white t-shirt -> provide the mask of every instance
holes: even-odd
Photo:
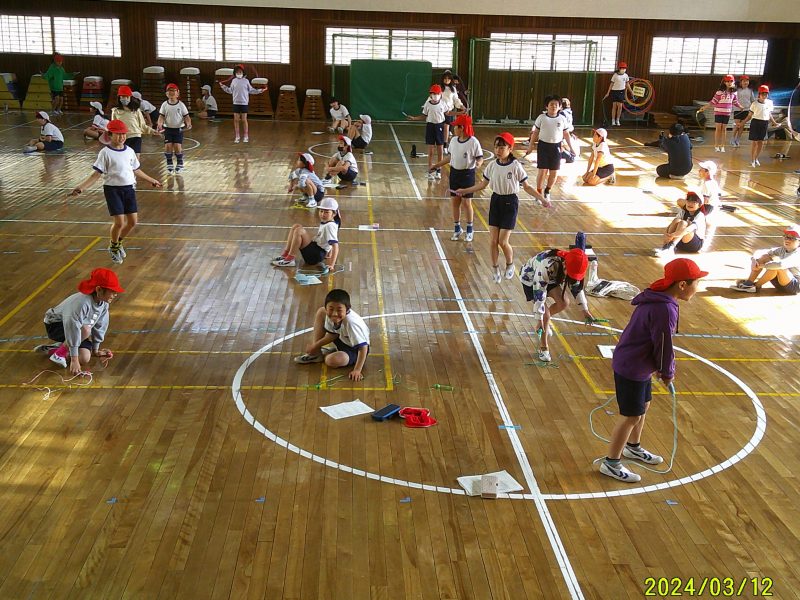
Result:
[[[104,176],[104,185],[113,186],[126,186],[135,184],[135,179],[134,171],[140,168],[140,164],[133,149],[127,146],[121,149],[117,149],[107,146],[101,149],[95,162],[92,167]]]
[[[452,90],[449,86],[444,86],[442,95],[442,99],[449,107],[450,112],[455,109],[461,110],[465,109],[460,99],[457,92]]]
[[[100,129],[106,129],[109,122],[110,121],[102,116],[102,115],[98,114],[94,117],[92,125]]]
[[[597,144],[593,143],[592,146],[593,160],[597,155],[599,153],[603,153],[598,164],[598,167],[602,167],[608,165],[611,161],[611,154],[607,143],[604,139],[601,143]]]
[[[709,180],[705,180],[701,183],[700,190],[701,194],[704,198],[705,203],[716,208],[720,203],[720,194],[721,190],[719,185],[715,180],[711,179]]]
[[[64,138],[62,133],[58,127],[48,121],[41,129],[41,136],[51,136],[53,141],[59,141],[64,142]]]
[[[574,120],[572,109],[570,108],[563,108],[560,112],[565,116],[568,122],[567,126],[566,131],[570,133],[574,131],[574,127],[573,118]]]
[[[625,90],[630,77],[627,73],[621,74],[615,71],[611,78],[612,91],[618,91]]]
[[[762,103],[757,100],[750,105],[749,109],[753,114],[753,119],[770,121],[770,116],[774,108],[774,104],[772,100],[768,99],[764,99],[766,100]]]
[[[140,102],[140,110],[145,113],[151,113],[156,109],[155,105],[144,99],[143,98]]]
[[[372,127],[371,123],[363,123],[360,132],[360,136],[367,145],[371,141],[373,133],[372,131]]]
[[[536,119],[533,128],[540,131],[539,138],[540,140],[548,143],[559,144],[564,140],[564,130],[568,129],[569,123],[567,117],[560,113],[553,118],[546,113],[542,113]]]
[[[188,109],[182,101],[173,104],[168,101],[164,101],[160,107],[159,114],[164,117],[163,121],[164,126],[170,128],[184,128],[184,117],[188,115]]]
[[[508,164],[501,164],[498,158],[489,162],[483,170],[483,178],[489,181],[489,185],[494,193],[502,195],[517,194],[519,191],[521,183],[527,180],[528,176],[520,162],[514,159]]]
[[[350,309],[337,330],[330,318],[326,315],[324,327],[325,331],[331,333],[338,334],[341,341],[352,348],[358,348],[364,345],[369,345],[369,329],[364,321],[356,312]]]
[[[333,244],[338,243],[338,226],[335,221],[330,221],[328,222],[321,222],[317,233],[312,240],[314,242],[322,249],[329,252]]]
[[[442,100],[434,104],[428,99],[422,107],[422,112],[426,117],[426,122],[437,124],[445,122],[445,113],[450,110],[449,106]]]
[[[348,162],[352,170],[357,173],[359,172],[358,169],[357,162],[352,152],[347,152],[344,154],[337,152],[336,156],[338,160],[344,162]]]
[[[472,169],[476,168],[476,161],[483,157],[483,150],[480,143],[476,137],[472,136],[463,142],[459,140],[458,136],[453,136],[448,147],[450,158],[450,164],[451,168],[461,170]]]
[[[350,114],[347,108],[344,105],[340,104],[338,109],[331,107],[329,112],[330,112],[333,121],[344,120],[351,115]]]
[[[211,95],[203,99],[206,110],[212,110],[217,111],[218,107],[216,99]]]

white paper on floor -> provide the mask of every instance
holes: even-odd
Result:
[[[484,474],[497,477],[498,481],[498,493],[507,493],[521,491],[524,489],[506,470]],[[481,496],[481,479],[483,475],[478,475],[476,476],[464,476],[457,478],[459,484],[469,496]]]
[[[356,400],[333,405],[320,407],[320,409],[334,419],[340,419],[374,412],[374,409],[358,399]]]
[[[603,358],[613,358],[613,352],[616,346],[606,345],[597,345],[598,348]]]

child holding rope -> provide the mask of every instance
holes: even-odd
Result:
[[[655,373],[666,386],[673,381],[675,374],[675,359],[671,336],[677,331],[679,315],[678,300],[689,301],[697,291],[698,280],[707,275],[691,259],[680,258],[667,263],[664,268],[664,277],[652,283],[650,287],[633,299],[634,311],[615,348],[612,361],[616,394],[620,416],[614,428],[606,457],[601,461],[600,472],[619,481],[634,483],[641,480],[641,476],[626,468],[621,462],[622,457],[653,465],[662,464],[663,458],[644,449],[641,445],[642,430],[652,397],[651,377]]]

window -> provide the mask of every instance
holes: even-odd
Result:
[[[119,25],[119,19],[53,17],[53,23],[55,50],[61,53],[72,55],[112,56],[121,57],[121,47]]]
[[[608,72],[616,70],[618,43],[618,36],[557,34],[553,60],[553,71],[584,71],[591,70]],[[591,55],[589,45],[575,42],[584,42],[593,41],[598,43],[591,47]]]
[[[224,47],[225,59],[229,61],[242,61],[289,64],[289,25],[275,26],[235,24],[225,24],[224,29]]]
[[[717,39],[714,63],[714,74],[748,74],[759,75],[763,74],[768,44],[767,40],[753,39]]]
[[[768,44],[767,40],[661,37],[654,37],[653,42],[650,69],[650,73],[689,73],[710,74],[745,73],[753,75],[763,74]]]
[[[489,69],[496,70],[573,71],[579,72],[593,70],[614,70],[617,56],[618,36],[558,34],[554,36],[550,34],[513,33],[490,33]],[[594,46],[584,43],[589,41],[596,42]]]
[[[164,59],[186,59],[223,61],[223,36],[221,23],[178,22],[170,21],[157,21],[156,30],[157,57]]]
[[[391,58],[395,60],[426,60],[431,62],[434,68],[453,68],[455,32],[451,31],[416,30],[392,30],[391,35]],[[425,38],[420,40],[410,38]]]
[[[0,15],[0,52],[9,53],[52,54],[53,50],[50,17],[7,15]]]
[[[326,31],[326,64],[334,63],[334,40],[335,42],[335,65],[348,65],[354,59],[428,60],[436,68],[453,68],[455,42],[455,31],[419,30],[400,30],[328,27]],[[346,34],[342,36],[334,38],[334,34]]]

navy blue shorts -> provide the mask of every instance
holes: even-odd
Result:
[[[62,321],[56,321],[58,322],[45,323],[45,326],[48,338],[56,342],[65,342],[65,334]],[[89,337],[81,342],[79,347],[92,351],[93,349],[93,343]]]
[[[314,195],[314,199],[319,203],[324,197],[325,193],[325,188],[323,187],[319,187]]]
[[[625,89],[621,90],[612,90],[610,95],[612,102],[616,102],[623,103],[625,100]]]
[[[733,113],[734,120],[740,121],[745,119],[748,115],[749,114],[749,110],[741,110]]]
[[[544,142],[540,140],[537,145],[537,169],[559,170],[561,162],[561,144]]]
[[[365,149],[368,145],[368,143],[364,141],[364,140],[359,134],[359,136],[353,139],[352,142],[352,148],[357,149]]]
[[[164,128],[164,143],[183,144],[184,133],[182,128]]]
[[[451,167],[449,177],[449,189],[454,190],[472,187],[475,183],[475,169],[455,169]],[[472,193],[461,196],[465,198],[471,198],[475,195]],[[456,195],[451,192],[452,197]]]
[[[641,416],[646,413],[647,405],[652,399],[652,383],[650,379],[646,381],[634,381],[621,376],[615,372],[614,374],[616,397],[620,414],[627,417]]]
[[[445,115],[445,123],[449,125],[453,123],[455,119],[455,116],[451,115]]]
[[[109,186],[105,185],[103,189],[110,216],[125,214],[139,213],[134,189],[132,185],[126,186]]]
[[[696,235],[688,242],[684,242],[680,241],[675,245],[675,253],[698,253],[703,245],[703,240]]]
[[[443,123],[431,123],[429,121],[426,125],[425,140],[426,144],[442,146],[444,145],[444,132]]]
[[[233,104],[233,113],[242,114],[247,114],[248,112],[248,105],[237,104]]]
[[[769,122],[767,120],[751,119],[748,138],[751,141],[763,141],[767,139],[768,127]]]
[[[800,282],[797,278],[793,278],[787,285],[782,285],[778,282],[777,277],[771,280],[772,285],[780,292],[786,294],[793,295],[797,295],[800,291]]]
[[[518,198],[516,194],[502,195],[493,193],[491,197],[488,222],[490,226],[497,227],[501,229],[513,230],[515,228],[518,210]]]
[[[353,366],[357,362],[358,356],[358,348],[356,348],[349,346],[343,342],[337,337],[334,341],[335,347],[336,345],[338,351],[341,351],[347,353],[349,357],[348,364],[347,366]],[[367,347],[367,353],[369,353],[369,347]]]
[[[316,242],[312,241],[306,246],[299,249],[305,263],[309,265],[316,265],[324,261],[327,254],[327,252],[319,246]]]
[[[140,154],[142,145],[142,137],[126,137],[125,145],[133,149],[136,154]]]
[[[356,177],[357,177],[358,173],[351,168],[348,168],[348,171],[344,173],[340,173],[338,176],[340,180],[350,182],[355,181]]]
[[[716,115],[715,113],[714,118],[714,122],[717,124],[728,124],[730,119],[730,114],[726,115]]]
[[[44,147],[44,151],[48,152],[57,151],[63,149],[64,144],[63,141],[55,140],[50,141],[43,141]]]
[[[215,118],[217,114],[217,110],[206,110],[207,116],[210,120],[211,119]]]
[[[612,176],[615,171],[614,164],[608,164],[598,168],[596,172],[597,177],[601,179]]]

